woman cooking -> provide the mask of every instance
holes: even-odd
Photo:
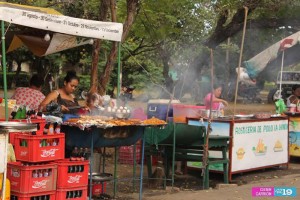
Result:
[[[75,71],[68,71],[67,74],[64,79],[64,83],[63,87],[57,90],[55,90],[48,94],[44,100],[42,102],[39,107],[41,109],[44,111],[48,111],[47,106],[51,103],[57,103],[61,108],[61,112],[65,114],[76,114],[78,110],[79,106],[78,102],[73,94],[79,83],[79,77],[77,76]]]
[[[214,89],[213,92],[207,94],[204,99],[204,103],[207,110],[210,109],[210,103],[212,100],[212,110],[224,110],[222,109],[226,106],[228,106],[228,102],[220,98],[222,91],[222,85],[220,84],[215,84],[213,88]]]

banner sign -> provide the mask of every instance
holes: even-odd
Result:
[[[233,133],[232,162],[231,171],[233,172],[274,165],[288,163],[288,150],[289,146],[288,139],[288,120],[279,120],[277,121],[270,121],[238,123],[234,123],[233,129]]]
[[[5,7],[5,5],[0,5],[0,20],[15,24],[26,26],[39,29],[68,34],[78,36],[101,39],[106,40],[117,41],[121,41],[123,30],[123,23],[104,22],[70,17],[62,15],[55,15],[36,12],[20,8],[14,7]]]

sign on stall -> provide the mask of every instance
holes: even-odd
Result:
[[[231,168],[232,172],[267,166],[270,166],[289,162],[288,161],[288,120],[281,120],[277,121],[270,121],[239,123],[235,123],[233,127],[233,144],[231,160],[232,158],[232,164]]]

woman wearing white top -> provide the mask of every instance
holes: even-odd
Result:
[[[299,96],[300,98],[300,85],[293,85],[292,88],[292,94],[287,98],[286,102],[288,107],[290,107],[291,104],[293,104],[297,105],[300,101]]]

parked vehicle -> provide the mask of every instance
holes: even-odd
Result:
[[[240,81],[239,83],[238,92],[238,96],[242,97],[243,99],[249,102],[256,103],[261,103],[262,99],[259,96],[259,94],[262,89],[262,88],[258,86],[256,81],[248,82]],[[235,80],[233,80],[228,83],[228,87],[227,91],[223,97],[229,101],[233,101],[235,96],[235,88],[236,83]]]
[[[282,71],[281,93],[281,96],[284,100],[292,94],[292,86],[295,85],[300,84],[300,72],[298,71]],[[270,90],[268,96],[268,103],[272,103],[273,102],[280,97],[280,79],[281,73],[279,72],[278,72],[276,84],[276,88]]]

